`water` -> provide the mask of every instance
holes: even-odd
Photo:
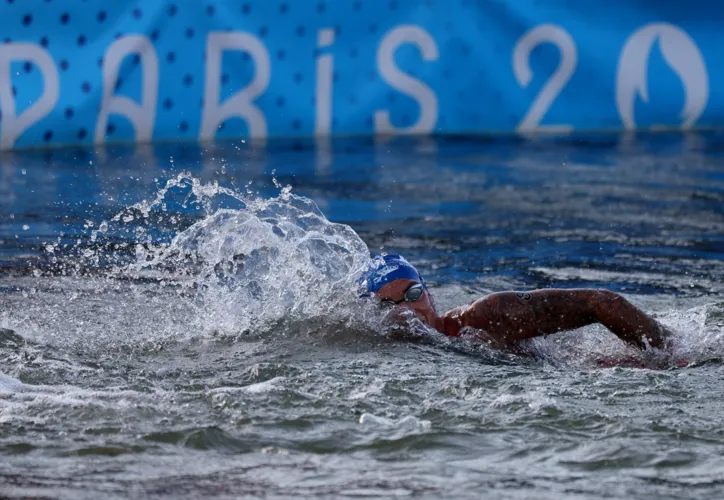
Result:
[[[561,140],[449,140],[339,141],[315,151],[301,143],[275,144],[264,150],[248,143],[232,143],[205,150],[188,145],[5,155],[0,163],[0,489],[1,495],[61,498],[321,497],[524,498],[721,498],[724,436],[720,423],[723,370],[724,178],[722,138],[715,134],[684,136],[662,134],[642,137],[595,136]],[[556,287],[606,287],[621,293],[677,332],[673,355],[633,352],[599,325],[536,340],[528,346],[533,355],[527,358],[440,336],[416,324],[408,335],[391,329],[378,309],[354,298],[356,273],[374,251],[401,252],[421,269],[442,311],[493,291]]]

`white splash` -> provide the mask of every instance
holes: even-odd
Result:
[[[292,194],[290,186],[283,187],[274,181],[280,192],[278,196],[265,199],[251,192],[239,193],[214,183],[204,184],[184,172],[164,184],[152,199],[135,204],[121,211],[110,220],[101,222],[91,236],[96,239],[100,232],[132,233],[136,235],[135,258],[129,263],[117,266],[107,275],[122,278],[156,280],[162,287],[193,298],[191,302],[196,321],[193,327],[207,333],[231,335],[277,329],[280,323],[305,322],[321,318],[325,321],[353,323],[374,317],[356,296],[356,279],[370,258],[368,248],[351,227],[330,222],[311,199]],[[169,207],[179,205],[183,207],[202,207],[202,217],[177,234],[167,243],[158,243],[151,235],[154,217],[177,217]],[[85,257],[88,263],[97,263],[108,249],[104,246]],[[236,208],[220,208],[232,204]]]

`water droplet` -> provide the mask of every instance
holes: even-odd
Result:
[[[31,227],[30,226],[26,224],[22,226],[22,227],[23,230],[27,230]]]

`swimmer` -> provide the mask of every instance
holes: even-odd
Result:
[[[383,304],[396,306],[413,311],[422,321],[447,336],[456,337],[469,334],[493,346],[515,350],[518,341],[579,328],[595,323],[600,323],[625,342],[640,349],[669,347],[668,342],[672,335],[670,331],[617,293],[602,289],[544,289],[525,292],[501,292],[489,294],[466,305],[454,308],[440,316],[424,280],[416,268],[400,255],[384,254],[374,258],[359,278],[359,296],[364,297],[377,297]]]

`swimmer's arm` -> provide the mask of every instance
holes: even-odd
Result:
[[[496,343],[506,345],[516,341],[579,328],[594,323],[599,323],[606,327],[622,340],[641,349],[645,349],[644,336],[651,347],[665,347],[670,333],[665,327],[637,308],[620,295],[610,291],[597,289],[546,289],[523,293],[509,292],[494,293],[478,300],[469,305],[449,311],[443,318],[447,334],[456,335],[464,326],[482,330]]]

